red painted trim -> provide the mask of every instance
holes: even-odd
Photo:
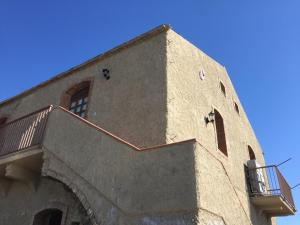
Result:
[[[161,148],[169,147],[175,145],[186,144],[184,143],[192,142],[196,143],[196,139],[194,138],[192,139],[190,139],[186,140],[173,143],[165,144],[154,146],[149,147],[140,149],[140,151],[146,151],[155,150]]]

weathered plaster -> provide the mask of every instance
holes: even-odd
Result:
[[[117,52],[74,71],[70,76],[63,77],[14,100],[0,107],[0,115],[9,115],[9,121],[49,105],[58,106],[65,91],[84,80],[89,79],[93,80],[90,96],[88,120],[130,143],[130,145],[88,124],[57,107],[51,112],[42,146],[44,157],[42,176],[55,178],[59,183],[44,177],[36,193],[19,183],[14,183],[0,202],[1,225],[30,223],[30,219],[38,209],[49,206],[49,202],[63,202],[67,205],[73,204],[84,209],[93,224],[128,225],[176,224],[227,225],[266,225],[277,224],[250,204],[244,173],[244,165],[249,158],[247,145],[251,145],[260,164],[264,166],[264,158],[261,149],[225,68],[216,62],[190,43],[171,30],[166,30]],[[217,148],[214,123],[205,124],[204,118],[214,107],[220,112],[224,120],[228,150],[228,157],[221,153]],[[194,138],[198,141],[191,141],[140,151],[140,149],[163,144],[169,144]],[[102,68],[109,68],[111,77],[108,81],[102,74]],[[222,94],[219,84],[221,80],[226,88],[226,97]],[[239,105],[240,115],[234,110],[234,101]],[[76,210],[69,214],[80,217],[82,213]],[[199,74],[203,70],[205,74],[205,79],[200,79]],[[26,207],[29,201],[33,201],[33,207]],[[66,191],[63,186],[71,189]]]
[[[84,213],[81,209],[80,203],[73,194],[65,189],[64,185],[54,180],[47,178],[41,178],[38,189],[36,191],[29,188],[26,184],[19,182],[14,182],[10,188],[9,192],[6,196],[1,198],[0,205],[0,225],[17,225],[32,224],[33,220],[35,214],[45,209],[50,208],[56,208],[61,210],[64,212],[64,216],[65,224],[71,224],[72,221],[76,221],[80,220],[85,217]]]

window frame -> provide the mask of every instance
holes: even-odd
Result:
[[[69,108],[68,110],[77,115],[83,118],[85,118],[87,115],[87,108],[89,103],[88,99],[89,93],[89,86],[88,86],[81,89],[80,89],[71,96],[70,101]],[[85,115],[82,115],[83,114]]]
[[[94,78],[87,78],[85,79],[84,79],[79,82],[72,84],[74,85],[69,86],[69,88],[64,91],[61,98],[60,105],[61,106],[69,111],[70,111],[71,104],[71,100],[72,96],[81,90],[87,87],[89,87],[87,103],[87,107],[85,111],[85,116],[81,118],[88,119],[89,112],[91,100],[92,93],[94,81]]]

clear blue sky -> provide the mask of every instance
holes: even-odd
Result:
[[[0,100],[6,99],[55,75],[162,23],[170,23],[175,30],[222,64],[226,66],[229,73],[259,140],[265,152],[267,163],[278,163],[292,156],[293,160],[281,168],[290,183],[295,184],[300,181],[300,155],[299,151],[300,131],[300,90],[299,86],[300,80],[300,0],[254,0],[250,1],[214,0],[205,1],[197,0],[191,1],[163,0],[140,1],[136,0],[84,1],[64,1],[60,0],[42,1],[32,1],[0,0],[0,71],[1,79]],[[279,225],[299,225],[300,216],[279,219]],[[300,189],[295,189],[294,194],[300,209]]]

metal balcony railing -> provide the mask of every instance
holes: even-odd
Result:
[[[273,165],[271,166],[267,166],[255,168],[248,168],[248,177],[250,188],[250,195],[254,197],[265,196],[276,196],[280,197],[295,211],[296,211],[294,202],[292,194],[291,188],[277,167]]]
[[[6,155],[12,153],[25,149],[41,144],[43,137],[44,132],[46,125],[47,119],[52,108],[51,105],[47,107],[39,110],[10,122],[0,126],[0,156]]]

